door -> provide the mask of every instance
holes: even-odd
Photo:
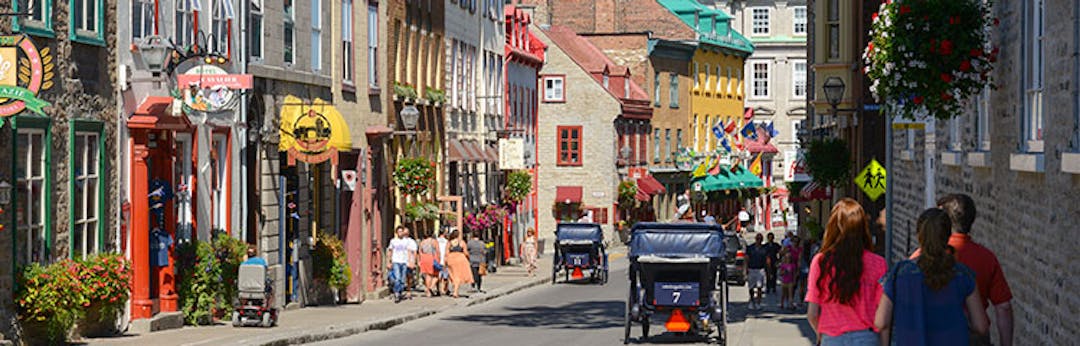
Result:
[[[192,192],[193,188],[192,155],[192,137],[190,133],[176,133],[174,141],[177,161],[174,166],[175,202],[177,242],[180,243],[191,241],[193,232]]]

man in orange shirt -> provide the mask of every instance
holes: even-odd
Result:
[[[953,222],[952,231],[948,244],[954,248],[956,259],[971,269],[976,275],[976,284],[980,295],[984,300],[983,304],[987,309],[992,305],[1001,345],[1006,346],[1012,346],[1013,324],[1013,313],[1011,304],[1012,294],[996,256],[993,252],[972,240],[969,234],[976,215],[976,208],[973,199],[965,194],[951,194],[938,199],[937,206],[949,215]],[[989,335],[972,338],[971,345],[989,345]],[[918,257],[919,253],[917,249],[912,258]]]

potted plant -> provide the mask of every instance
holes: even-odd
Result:
[[[221,319],[231,319],[231,312],[238,297],[237,281],[239,272],[239,267],[245,258],[248,245],[242,241],[233,237],[222,231],[214,233],[212,246],[214,250],[216,263],[220,271],[217,304],[214,308],[214,318]]]
[[[407,100],[415,99],[417,96],[417,92],[415,87],[408,83],[403,83],[395,81],[393,85],[395,99],[400,98]]]
[[[430,102],[434,104],[440,104],[445,102],[446,98],[445,91],[436,88],[430,87],[425,87],[425,98]]]
[[[78,281],[89,303],[84,316],[78,321],[79,333],[83,336],[91,337],[117,335],[120,331],[117,326],[117,322],[125,307],[129,294],[132,273],[130,263],[122,255],[113,253],[93,255],[81,261],[80,270],[78,274]]]
[[[401,192],[406,196],[422,196],[427,194],[435,185],[435,163],[421,157],[407,157],[399,159],[396,165],[392,176],[395,184]]]
[[[351,283],[352,278],[343,243],[340,239],[328,232],[320,232],[312,253],[313,278],[319,287],[327,291],[315,296],[320,303],[335,304],[339,301],[340,295]]]
[[[65,260],[46,266],[34,263],[24,267],[17,279],[18,288],[15,297],[17,319],[21,330],[20,339],[25,344],[32,345],[45,344],[49,345],[65,343],[72,328],[80,317],[83,309],[89,307],[90,302],[84,293],[85,287],[80,284],[79,274],[83,272],[81,263],[71,260]]]

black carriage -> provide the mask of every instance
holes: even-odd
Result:
[[[707,338],[715,331],[717,344],[726,345],[726,335],[728,291],[725,276],[725,249],[724,234],[721,226],[696,223],[638,223],[631,231],[629,259],[631,263],[629,269],[630,290],[626,310],[624,343],[629,343],[632,324],[638,323],[641,327],[641,340],[648,340],[650,322],[655,317],[665,318],[664,330],[681,335],[695,335]]]
[[[603,243],[603,235],[601,225],[593,223],[559,223],[555,231],[556,239],[554,246],[552,284],[556,283],[559,272],[563,272],[565,281],[585,278],[585,272],[588,271],[588,279],[605,284],[608,278],[608,263],[606,249]]]

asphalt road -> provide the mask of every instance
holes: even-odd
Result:
[[[383,331],[368,332],[347,338],[324,342],[316,345],[488,345],[511,346],[546,345],[623,345],[625,302],[628,288],[625,257],[612,260],[611,278],[606,285],[579,283],[564,283],[540,286],[486,303],[422,319]],[[701,342],[672,335],[661,335],[650,339],[650,343],[706,344]],[[743,303],[733,302],[733,306],[745,306],[745,294],[737,294],[740,290],[732,289],[732,299],[742,296]],[[641,328],[635,325],[631,334],[631,344],[637,343]],[[654,336],[663,328],[662,323],[654,321],[649,333]],[[734,320],[746,317],[732,316]]]

